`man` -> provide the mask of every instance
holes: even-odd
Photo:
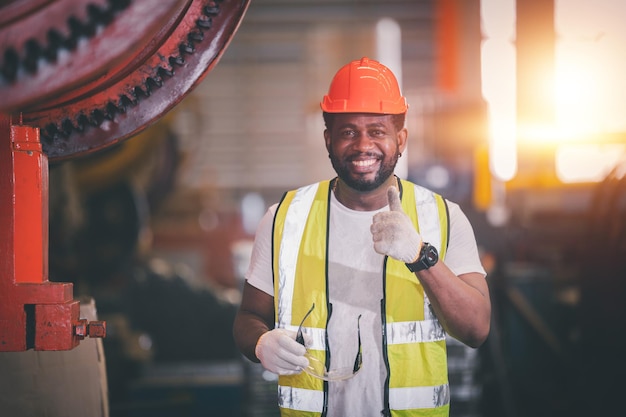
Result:
[[[483,267],[480,263],[472,227],[458,206],[419,186],[395,177],[392,171],[406,146],[408,133],[403,123],[408,106],[390,69],[375,61],[364,57],[338,70],[321,105],[326,126],[324,140],[337,178],[314,184],[287,193],[279,204],[270,207],[258,228],[240,309],[234,323],[234,337],[242,354],[280,376],[278,402],[282,416],[448,416],[449,404],[445,336],[446,332],[469,346],[477,347],[488,337],[491,305]]]

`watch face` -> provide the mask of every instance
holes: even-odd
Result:
[[[419,259],[415,262],[411,264],[406,264],[408,269],[413,272],[417,272],[422,270],[427,269],[435,265],[438,261],[438,253],[435,247],[425,242],[420,254]]]
[[[437,263],[438,258],[438,254],[436,250],[433,246],[429,246],[426,252],[426,262],[431,266],[432,266]]]

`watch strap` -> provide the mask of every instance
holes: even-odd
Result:
[[[432,266],[438,261],[438,257],[436,249],[433,246],[426,242],[423,242],[419,255],[416,261],[411,263],[406,263],[407,268],[412,272],[418,272],[423,270],[428,269]],[[433,250],[436,256],[437,254],[436,259],[432,260],[428,257],[429,253],[433,253]]]

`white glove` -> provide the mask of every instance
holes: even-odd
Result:
[[[255,353],[257,357],[261,362],[265,369],[279,375],[292,375],[300,373],[305,368],[309,365],[308,359],[303,355],[306,353],[306,348],[295,340],[296,333],[282,328],[277,328],[264,333],[258,340],[255,349]]]
[[[375,251],[380,254],[387,255],[393,258],[406,263],[411,263],[416,261],[419,255],[422,244],[422,239],[418,232],[416,231],[410,218],[403,212],[398,189],[392,186],[388,190],[388,198],[390,211],[377,213],[373,218],[373,222],[370,229],[371,230]]]

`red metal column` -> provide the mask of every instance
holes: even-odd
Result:
[[[0,241],[0,351],[22,351],[32,348],[36,350],[67,350],[77,346],[80,340],[86,336],[105,337],[105,326],[104,322],[94,322],[90,329],[90,324],[79,318],[79,302],[73,299],[72,283],[56,283],[48,281],[48,163],[46,155],[42,151],[38,128],[13,124],[10,117],[0,114],[0,230],[2,234]]]

